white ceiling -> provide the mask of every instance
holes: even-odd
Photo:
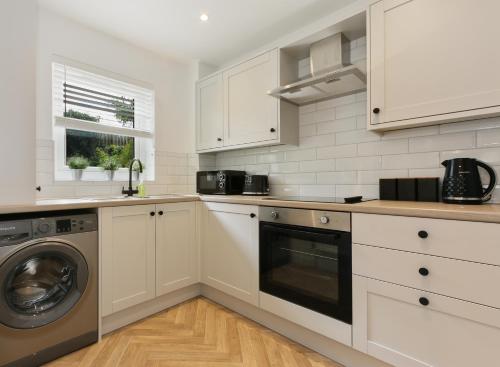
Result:
[[[215,65],[219,65],[270,42],[322,17],[354,1],[352,0],[39,0],[40,5],[90,27],[164,55],[200,60]],[[202,12],[208,14],[209,20],[204,24],[199,18]]]

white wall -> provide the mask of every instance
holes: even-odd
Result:
[[[35,198],[35,165],[34,161],[35,151],[35,73],[37,8],[36,0],[26,0],[22,1],[2,1],[0,12],[0,109],[1,113],[0,124],[1,129],[0,140],[0,205],[28,203],[33,202]]]
[[[176,191],[193,191],[193,179],[189,177],[196,168],[192,154],[194,150],[194,83],[197,78],[198,69],[196,63],[188,60],[167,59],[123,41],[91,29],[44,9],[40,9],[38,26],[37,69],[37,123],[36,130],[38,143],[37,162],[37,181],[43,186],[39,198],[118,194],[123,182],[108,183],[104,182],[91,183],[53,182],[53,164],[51,94],[51,64],[55,55],[123,76],[127,78],[151,85],[155,92],[157,168],[155,181],[151,186],[150,192],[161,193]],[[185,167],[180,170],[168,167]],[[179,161],[175,163],[173,157],[178,157]],[[176,185],[175,190],[167,185]]]

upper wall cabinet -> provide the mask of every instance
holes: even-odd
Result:
[[[197,119],[196,130],[197,152],[206,152],[278,144],[298,144],[298,117],[297,106],[276,99],[268,95],[269,91],[277,87],[279,82],[278,50],[274,49],[198,82],[196,87],[197,103]]]
[[[500,63],[500,48],[493,46],[500,43],[500,33],[498,29],[498,15],[500,11],[500,2],[496,0],[485,0],[480,3],[468,0],[380,0],[369,7],[369,94],[368,128],[372,130],[394,129],[500,115],[500,72],[497,67]]]
[[[277,50],[273,50],[232,68],[223,73],[224,87],[224,127],[225,143],[230,146],[274,140],[277,140],[278,126],[278,101],[265,93],[278,85],[278,55]]]
[[[221,73],[211,77],[197,83],[196,88],[196,141],[198,150],[204,150],[218,148],[223,146],[223,83]]]

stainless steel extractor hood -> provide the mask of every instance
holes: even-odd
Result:
[[[310,75],[296,82],[282,86],[268,92],[269,95],[286,100],[297,105],[303,105],[317,102],[323,100],[355,93],[366,90],[366,75],[354,65],[350,65],[350,42],[341,32],[334,35],[311,44],[310,49]]]

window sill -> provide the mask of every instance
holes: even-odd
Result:
[[[126,168],[121,168],[115,171],[113,179],[110,180],[107,173],[102,168],[96,167],[89,167],[84,170],[81,179],[75,179],[73,170],[66,167],[61,169],[60,169],[55,172],[54,183],[61,184],[67,183],[68,184],[89,184],[93,183],[100,184],[121,184],[128,183],[129,179],[129,170]],[[143,182],[154,182],[154,177],[149,177],[148,173],[142,175]],[[133,183],[137,183],[141,180],[137,180],[133,174],[132,179]]]

